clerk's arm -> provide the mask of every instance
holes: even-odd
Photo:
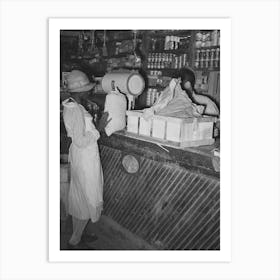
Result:
[[[219,116],[219,110],[216,104],[207,96],[193,92],[192,96],[195,103],[199,104],[200,105],[204,105],[205,107],[204,114],[209,115],[215,116]]]

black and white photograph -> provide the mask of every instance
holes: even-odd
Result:
[[[79,0],[0,0],[0,249],[0,279],[11,280],[21,279],[118,280],[235,280],[279,280],[280,247],[279,232],[279,101],[279,22],[280,2],[276,0],[183,0],[164,1],[152,0]]]
[[[60,250],[167,250],[220,251],[220,136],[222,132],[220,126],[220,95],[220,54],[223,46],[219,43],[223,34],[220,29],[181,29],[134,29],[130,30],[92,29],[76,30],[60,29],[60,99],[56,99],[60,104],[60,218]]]

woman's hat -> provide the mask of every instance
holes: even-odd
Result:
[[[69,92],[83,92],[91,90],[93,87],[94,85],[95,84],[90,82],[86,74],[81,71],[77,70],[72,70],[66,77],[67,88]]]

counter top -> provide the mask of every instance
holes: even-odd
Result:
[[[209,146],[202,146],[198,147],[186,148],[183,150],[165,146],[164,145],[160,146],[154,143],[149,142],[138,139],[133,138],[126,136],[124,132],[120,131],[120,132],[115,133],[109,137],[103,134],[99,141],[99,144],[111,147],[117,149],[121,150],[126,153],[130,153],[145,157],[151,159],[159,161],[163,161],[176,164],[198,173],[203,173],[207,175],[212,176],[219,178],[220,174],[218,168],[214,166],[212,162],[219,159],[213,155],[213,150],[219,146],[219,141],[216,141],[213,145]]]

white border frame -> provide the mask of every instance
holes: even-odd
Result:
[[[231,261],[231,124],[231,20],[227,18],[196,19],[190,18],[103,18],[86,19],[51,18],[49,21],[49,261],[60,262],[172,262],[227,262]],[[59,107],[58,96],[60,81],[60,30],[67,29],[112,29],[133,29],[221,29],[221,37],[220,41],[221,47],[221,78],[220,82],[221,94],[221,141],[222,145],[221,154],[221,227],[220,226],[221,242],[220,251],[106,251],[60,251],[60,244],[59,203],[60,195],[59,191],[60,173],[59,142],[60,132],[58,118],[59,120]]]

